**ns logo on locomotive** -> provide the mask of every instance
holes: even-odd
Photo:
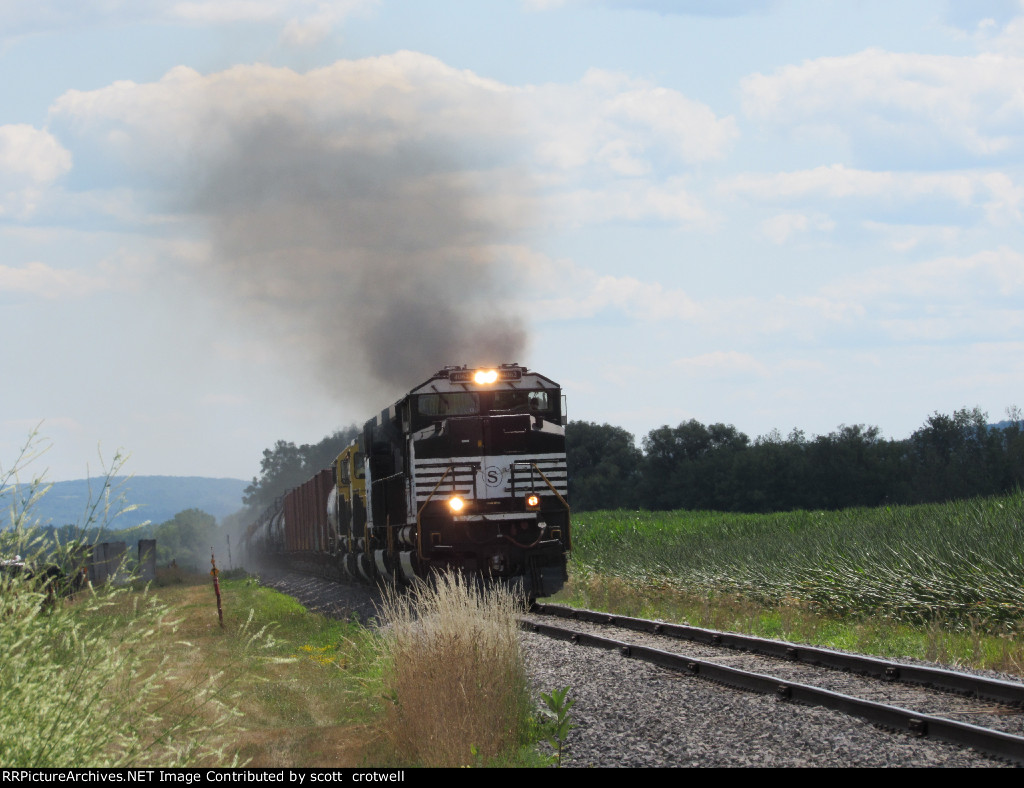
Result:
[[[530,599],[555,593],[566,581],[566,555],[571,547],[565,445],[565,404],[559,386],[547,377],[514,363],[492,368],[446,367],[366,423],[360,436],[342,451],[332,466],[283,496],[246,530],[246,544],[252,557],[278,557],[295,566],[324,574],[368,581],[407,582],[436,570],[456,570],[504,582],[522,589]]]

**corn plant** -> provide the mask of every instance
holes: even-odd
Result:
[[[996,632],[1019,632],[1024,617],[1024,492],[1004,496],[939,504],[818,512],[801,511],[763,515],[732,514],[709,512],[600,512],[581,515],[574,525],[573,569],[577,575],[598,574],[619,577],[633,583],[737,594],[771,605],[788,600],[839,615],[880,616],[917,625],[940,621],[962,628],[977,626]]]

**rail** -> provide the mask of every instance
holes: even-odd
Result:
[[[918,737],[928,737],[970,747],[1024,765],[1024,737],[851,696],[839,692],[724,665],[708,660],[599,636],[558,626],[522,620],[521,626],[524,630],[580,645],[618,651],[623,657],[637,659],[704,679],[736,688],[775,696],[780,700],[827,708],[862,718],[890,729],[903,731]],[[604,618],[601,622],[616,625],[623,617],[595,614]],[[533,611],[552,614],[549,609],[558,606],[539,605]],[[658,634],[669,634],[662,629]]]

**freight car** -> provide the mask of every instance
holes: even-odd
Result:
[[[281,558],[291,565],[326,575],[372,582],[406,583],[437,570],[454,570],[507,583],[532,598],[554,594],[566,580],[566,556],[571,547],[565,445],[565,409],[560,387],[549,378],[514,363],[492,368],[446,367],[366,423],[360,436],[340,453],[333,465],[283,496],[247,528],[246,541],[250,555]]]

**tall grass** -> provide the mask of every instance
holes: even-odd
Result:
[[[16,481],[34,455],[34,437],[7,473],[0,473],[0,499],[8,505],[10,527],[0,533],[0,560],[23,556],[26,571],[14,573],[9,565],[0,576],[0,763],[6,767],[61,767],[78,766],[185,765],[200,757],[222,758],[208,745],[210,730],[226,725],[231,720],[224,683],[217,672],[183,683],[167,668],[167,642],[177,626],[166,607],[150,594],[125,588],[86,588],[72,606],[30,576],[50,563],[74,569],[74,544],[51,543],[32,516],[32,508],[47,488],[37,477],[23,486]],[[124,507],[106,494],[90,507],[81,530],[95,524],[98,511],[101,527],[109,525],[104,514]],[[105,478],[102,490],[109,491],[111,475],[121,466],[118,459]],[[176,650],[189,650],[189,643],[175,642]]]
[[[420,583],[410,595],[390,594],[382,612],[388,626],[380,643],[385,664],[384,693],[389,700],[385,732],[393,752],[405,754],[409,762],[426,766],[459,766],[488,761],[522,743],[532,710],[528,680],[519,649],[517,618],[525,603],[503,587],[483,587],[456,574],[444,574],[431,583]]]
[[[766,604],[797,603],[829,614],[886,617],[898,622],[921,624],[939,621],[966,629],[978,627],[997,632],[1019,632],[1024,622],[1024,492],[1006,496],[941,504],[820,512],[800,511],[767,515],[745,515],[708,512],[604,512],[579,515],[574,526],[573,571],[578,578],[596,574],[620,577],[630,582],[703,592],[737,594]]]

